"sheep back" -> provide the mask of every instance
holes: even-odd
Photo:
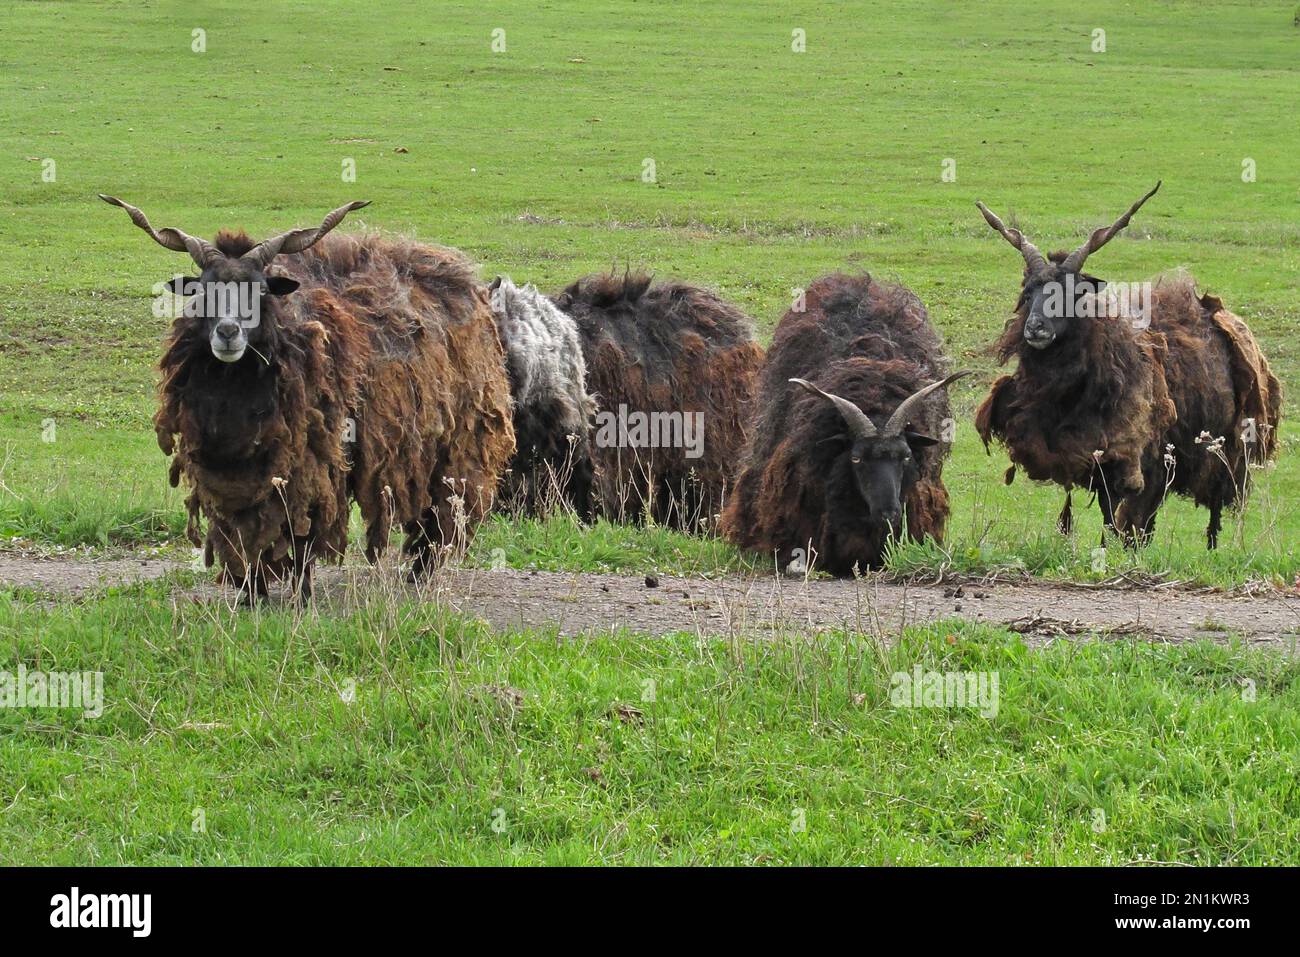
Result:
[[[593,444],[596,478],[595,498],[600,511],[613,520],[652,518],[655,522],[692,530],[708,523],[723,504],[729,481],[747,437],[754,386],[762,357],[749,317],[710,291],[681,282],[653,282],[648,275],[592,275],[576,281],[552,299],[576,321],[588,370],[588,388],[597,400],[598,416],[616,416],[622,410],[648,414],[702,414],[703,429],[702,455],[690,458],[684,448],[627,448],[597,439]]]
[[[490,297],[505,355],[513,402],[516,449],[502,492],[511,501],[522,502],[529,513],[536,514],[548,497],[543,492],[552,480],[566,484],[559,490],[584,518],[589,515],[591,474],[591,426],[597,402],[587,391],[587,370],[576,322],[530,284],[518,288],[508,277],[502,277],[490,288]]]

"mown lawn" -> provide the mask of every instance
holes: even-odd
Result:
[[[31,670],[104,672],[103,716],[44,709],[0,712],[0,864],[237,863],[1120,864],[1141,861],[1223,864],[1297,863],[1300,802],[1294,771],[1300,745],[1300,663],[1289,657],[1208,644],[1165,648],[1134,642],[1060,644],[1032,652],[1014,635],[957,621],[909,631],[894,648],[859,634],[782,635],[751,642],[702,641],[691,635],[646,641],[627,634],[571,641],[536,632],[497,634],[428,606],[366,600],[346,616],[236,613],[169,599],[163,583],[76,604],[44,606],[0,594],[0,641]],[[966,707],[915,707],[892,696],[893,675],[916,670],[984,676],[986,695]]]

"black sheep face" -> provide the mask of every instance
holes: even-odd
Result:
[[[1018,306],[1025,316],[1023,331],[1024,342],[1033,349],[1042,350],[1067,339],[1080,322],[1091,321],[1095,310],[1088,307],[1084,300],[1091,299],[1095,302],[1095,296],[1106,285],[1103,281],[1087,274],[1066,272],[1059,263],[1053,262],[1045,269],[1026,276]]]
[[[836,411],[822,411],[823,421],[836,414],[845,428],[828,438],[847,442],[848,467],[851,473],[853,487],[865,507],[868,521],[887,525],[896,533],[902,532],[903,497],[921,476],[915,456],[920,449],[937,444],[939,440],[912,430],[909,423],[921,412],[921,403],[932,393],[967,375],[969,371],[953,373],[910,394],[897,406],[882,425],[873,422],[858,405],[841,395],[826,391],[805,379],[793,378],[788,381],[826,400]],[[842,472],[835,472],[839,477],[835,483],[842,490],[846,485]],[[836,458],[832,470],[843,469],[842,458]]]
[[[1043,350],[1067,338],[1079,321],[1093,318],[1093,310],[1087,309],[1085,300],[1095,297],[1105,284],[1100,280],[1081,272],[1087,258],[1102,248],[1129,224],[1133,215],[1160,189],[1158,183],[1110,225],[1094,230],[1085,242],[1070,253],[1059,252],[1047,257],[1018,229],[1007,225],[980,201],[976,204],[988,224],[1021,253],[1026,265],[1017,311],[1024,315],[1023,340],[1032,349]]]
[[[199,277],[179,277],[173,281],[173,290],[185,299],[185,314],[201,321],[195,332],[206,340],[214,357],[224,363],[238,363],[250,349],[264,359],[274,339],[275,315],[268,297],[287,296],[299,287],[296,281],[283,277],[266,275],[258,264],[246,259],[225,258],[210,262]]]
[[[916,460],[916,449],[935,444],[938,440],[909,431],[895,436],[879,436],[855,439],[848,451],[849,465],[857,493],[866,507],[868,520],[889,525],[897,534],[901,529],[903,500],[906,493],[919,477],[919,469]]]

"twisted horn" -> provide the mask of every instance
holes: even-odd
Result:
[[[159,244],[170,250],[189,253],[196,264],[201,268],[206,268],[210,263],[225,258],[223,254],[209,242],[189,235],[177,229],[169,227],[156,231],[141,210],[117,198],[101,194],[97,194],[101,200],[124,209],[129,215],[133,223],[144,231]]]
[[[823,397],[831,402],[839,411],[852,435],[859,438],[874,438],[878,433],[876,427],[859,407],[845,398],[825,392],[811,383],[801,378],[790,378],[789,382],[797,384],[809,392]]]
[[[909,418],[920,402],[933,392],[950,384],[960,378],[972,374],[972,370],[964,370],[950,375],[941,380],[924,387],[903,401],[890,416],[881,433],[886,436],[892,436],[900,434],[907,424]]]
[[[1031,272],[1036,273],[1047,267],[1047,262],[1045,258],[1034,244],[1027,240],[1019,230],[1005,225],[999,218],[981,202],[977,201],[976,205],[990,226],[1001,234],[1007,241],[1021,252]]]
[[[1120,231],[1127,226],[1132,216],[1139,210],[1141,206],[1159,190],[1162,181],[1158,181],[1154,187],[1130,207],[1131,208],[1110,226],[1096,229],[1086,242],[1068,256],[1062,265],[1062,269],[1071,272],[1078,272],[1082,267],[1086,259],[1105,245]]]
[[[369,206],[370,201],[355,201],[329,212],[319,227],[293,230],[265,240],[240,258],[257,261],[264,269],[277,255],[296,253],[311,247],[337,226],[349,212]]]

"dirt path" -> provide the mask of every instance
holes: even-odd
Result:
[[[930,585],[728,577],[717,579],[658,577],[653,587],[641,576],[535,572],[508,570],[446,570],[424,591],[427,597],[502,628],[517,626],[556,628],[564,636],[621,629],[655,635],[681,631],[710,635],[753,634],[845,627],[885,634],[896,632],[902,624],[956,617],[1006,626],[1036,639],[1085,634],[1112,636],[1136,634],[1165,640],[1222,639],[1238,633],[1250,641],[1293,650],[1300,641],[1300,597],[1273,592],[1255,596],[1171,588],[1099,588],[1041,583]],[[59,596],[81,596],[109,585],[156,579],[181,566],[167,561],[127,559],[103,560],[35,558],[0,554],[0,582]],[[359,588],[371,587],[384,574],[363,568],[319,569],[317,601],[331,605],[346,604]],[[197,597],[219,598],[223,593],[211,584],[188,590]],[[417,591],[389,580],[387,584],[415,595]]]

